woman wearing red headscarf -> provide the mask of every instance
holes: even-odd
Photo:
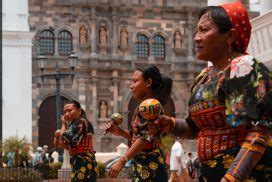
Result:
[[[197,77],[191,90],[191,97],[189,100],[189,115],[185,120],[172,118],[162,115],[149,129],[153,134],[159,126],[161,133],[166,133],[170,132],[178,136],[185,138],[198,138],[198,156],[201,163],[201,175],[208,181],[238,181],[248,179],[255,179],[258,181],[268,181],[272,179],[272,148],[268,143],[272,127],[272,74],[263,64],[245,52],[250,39],[251,27],[246,10],[240,2],[218,6],[212,6],[204,8],[201,12],[194,39],[196,47],[198,59],[212,62],[214,66],[205,68]]]

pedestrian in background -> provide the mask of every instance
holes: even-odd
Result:
[[[169,182],[185,181],[188,179],[186,179],[188,175],[185,174],[187,173],[185,155],[182,147],[183,139],[178,137],[177,137],[171,149],[170,160],[170,177]]]

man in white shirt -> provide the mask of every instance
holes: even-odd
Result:
[[[170,167],[171,175],[169,181],[169,182],[187,180],[181,178],[185,178],[185,175],[181,175],[186,173],[186,169],[185,158],[184,152],[182,146],[183,139],[179,138],[178,137],[172,147],[171,151],[170,160]]]

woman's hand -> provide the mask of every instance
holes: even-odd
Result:
[[[58,147],[60,144],[60,138],[54,137],[53,143],[55,147]]]
[[[64,115],[61,115],[61,120],[62,124],[66,125],[66,119]]]
[[[160,115],[154,122],[149,124],[148,126],[150,134],[155,135],[159,132],[163,134],[165,133],[169,133],[173,128],[172,129],[173,125],[173,122],[171,118],[171,117],[164,115]]]
[[[116,178],[122,169],[125,165],[126,161],[124,157],[121,157],[118,161],[113,164],[108,173],[109,176],[113,178]]]
[[[107,129],[105,130],[117,136],[119,136],[121,132],[121,131],[120,127],[116,125],[112,122],[111,122],[105,125],[107,126],[105,128]]]

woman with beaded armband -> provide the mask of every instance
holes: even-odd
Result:
[[[201,175],[208,181],[235,181],[248,180],[267,181],[272,180],[272,147],[269,143],[269,137],[272,127],[272,74],[263,64],[245,52],[249,42],[251,31],[251,27],[246,10],[240,2],[236,2],[219,6],[210,6],[203,9],[200,14],[200,18],[197,25],[194,39],[196,47],[198,59],[212,62],[214,66],[205,68],[196,78],[191,90],[191,97],[189,101],[189,115],[185,120],[172,118],[165,116],[160,116],[149,128],[151,133],[156,134],[158,127],[161,133],[166,133],[170,132],[178,136],[186,138],[198,138],[198,156],[201,163]]]

